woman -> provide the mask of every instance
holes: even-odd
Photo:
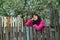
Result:
[[[26,22],[26,26],[33,26],[33,27],[35,30],[44,32],[45,23],[43,19],[41,19],[41,18],[38,14],[34,13],[33,15],[32,13],[32,18]]]

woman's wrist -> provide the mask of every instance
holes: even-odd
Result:
[[[33,20],[33,19],[34,18],[30,19]]]

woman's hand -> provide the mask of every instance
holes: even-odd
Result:
[[[34,18],[30,19],[33,20],[33,19]]]

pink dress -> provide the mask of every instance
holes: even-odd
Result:
[[[44,20],[41,20],[40,24],[39,25],[35,24],[33,26],[37,31],[43,31],[44,33],[45,29],[44,31],[45,24]],[[31,19],[26,22],[26,26],[32,26],[32,21]]]

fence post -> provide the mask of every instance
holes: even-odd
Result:
[[[6,40],[6,28],[7,24],[6,26],[7,20],[6,16],[5,18],[4,16],[4,40]]]
[[[8,40],[10,40],[10,16],[7,16],[7,21],[8,33]]]
[[[2,40],[2,17],[0,17],[0,40]]]
[[[2,40],[3,40],[3,33],[4,21],[4,17],[2,17]]]
[[[50,40],[50,26],[47,26],[46,33],[47,31],[47,40]]]
[[[34,27],[30,27],[30,40],[34,40],[33,28]]]

